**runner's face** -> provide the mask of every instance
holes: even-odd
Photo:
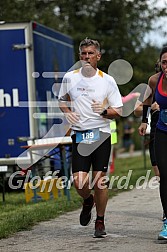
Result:
[[[101,56],[100,52],[98,51],[97,50],[95,46],[93,45],[89,46],[82,46],[80,54],[80,60],[85,61],[86,64],[83,66],[87,67],[91,67],[90,66],[94,68],[95,70],[97,67],[97,62],[100,60]]]
[[[165,74],[166,76],[167,74],[167,53],[164,53],[161,58],[161,62],[160,60],[162,70]]]

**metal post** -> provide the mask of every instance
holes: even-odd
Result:
[[[8,166],[0,166],[0,174],[2,178],[2,184],[0,181],[0,185],[2,186],[2,198],[4,203],[5,201],[5,174],[8,170]]]
[[[3,202],[5,202],[5,184],[4,173],[2,171],[2,194]]]
[[[66,158],[66,153],[65,146],[60,146],[62,158],[64,173],[65,178],[67,178],[67,180],[65,184],[65,193],[67,197],[68,200],[70,200],[70,193],[68,187],[69,177],[68,170],[68,166]]]

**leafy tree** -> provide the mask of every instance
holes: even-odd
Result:
[[[9,22],[20,22],[32,20],[36,21],[62,32],[64,32],[72,37],[74,41],[76,60],[78,60],[78,47],[81,40],[86,37],[90,37],[99,40],[101,44],[102,54],[102,58],[99,67],[106,72],[111,62],[117,59],[123,59],[128,61],[132,66],[134,70],[134,74],[130,84],[128,86],[124,85],[120,88],[124,94],[138,84],[147,80],[148,76],[154,71],[154,64],[158,56],[157,48],[149,45],[145,44],[143,38],[147,32],[154,28],[153,25],[157,20],[158,18],[166,15],[166,8],[157,8],[155,7],[156,0],[152,0],[152,4],[149,4],[150,1],[146,0],[97,0],[93,1],[87,0],[60,0],[62,1],[54,0],[0,0],[0,19]]]

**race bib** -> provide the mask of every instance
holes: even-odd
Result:
[[[84,131],[76,131],[76,143],[80,143],[81,142],[86,144],[90,144],[95,142],[99,140],[100,138],[100,133],[98,128],[96,129],[92,129]]]
[[[167,109],[162,109],[160,112],[160,117],[162,122],[167,125]]]

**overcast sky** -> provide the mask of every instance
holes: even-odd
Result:
[[[151,32],[147,35],[146,34],[145,40],[150,42],[151,44],[156,45],[159,47],[162,47],[164,43],[167,44],[167,37],[164,36],[162,31],[166,31],[167,33],[167,17],[164,17],[159,19],[159,22],[155,22],[154,26],[155,28],[155,30]],[[165,6],[165,2],[167,2],[167,0],[157,0],[156,6],[160,6],[163,7]],[[163,27],[162,30],[160,30],[157,28],[160,24],[164,24],[162,23],[165,23],[164,29]],[[150,1],[151,3],[151,0]]]

